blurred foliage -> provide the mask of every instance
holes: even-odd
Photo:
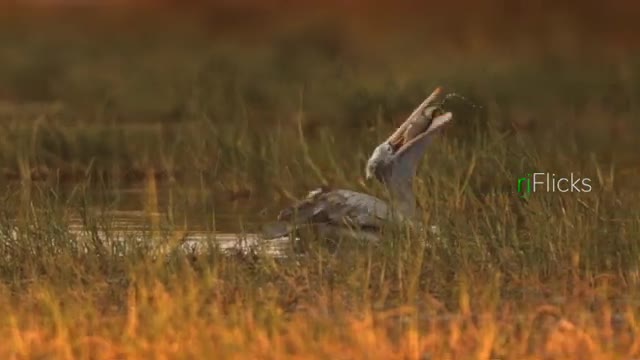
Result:
[[[640,73],[634,7],[630,2],[563,4],[544,1],[528,5],[493,0],[476,3],[434,2],[370,6],[363,1],[327,5],[254,2],[158,2],[152,12],[145,3],[121,2],[122,7],[96,17],[93,9],[28,8],[22,4],[3,5],[0,21],[0,198],[0,302],[8,315],[0,324],[2,358],[54,357],[59,358],[202,358],[215,353],[222,358],[416,358],[585,359],[630,358],[638,355],[637,300],[640,221],[638,175]],[[254,230],[244,219],[274,219],[279,208],[325,180],[333,185],[382,195],[381,188],[363,182],[363,165],[371,150],[437,85],[467,97],[470,102],[451,100],[454,121],[428,150],[415,182],[425,220],[439,225],[440,235],[390,231],[379,244],[344,243],[333,253],[319,239],[310,242],[307,254],[275,259],[258,249],[248,253],[222,253],[213,238],[205,255],[173,251],[190,231]],[[590,177],[595,191],[578,194],[538,194],[525,201],[515,194],[516,179],[533,170]],[[121,209],[137,210],[136,233],[124,238],[116,226]]]

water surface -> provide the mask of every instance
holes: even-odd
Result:
[[[261,200],[251,194],[240,197],[232,197],[227,193],[206,188],[173,187],[168,185],[156,185],[154,181],[150,187],[148,183],[142,185],[98,190],[94,189],[80,191],[76,185],[66,185],[57,190],[58,201],[64,201],[69,204],[65,209],[65,222],[70,233],[80,242],[96,235],[105,243],[110,244],[118,243],[123,245],[138,241],[152,241],[160,245],[161,251],[169,251],[178,248],[191,252],[201,252],[214,246],[224,251],[239,250],[245,252],[251,250],[262,251],[279,257],[290,244],[289,237],[269,240],[262,240],[261,231],[264,225],[274,221],[280,208],[285,205]],[[25,202],[34,198],[34,189],[29,189],[22,197]],[[79,205],[77,199],[83,199]],[[19,235],[13,231],[13,236]]]

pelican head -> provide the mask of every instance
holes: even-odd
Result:
[[[374,179],[386,184],[391,178],[411,180],[418,161],[422,156],[433,132],[451,119],[453,115],[449,112],[444,112],[440,104],[433,104],[443,90],[439,87],[432,92],[394,132],[391,136],[375,148],[367,163],[365,171],[367,180]]]
[[[368,159],[365,171],[367,180],[375,179],[382,182],[385,177],[385,172],[389,167],[394,155],[393,146],[385,141],[381,144],[376,147],[373,152],[370,158]]]

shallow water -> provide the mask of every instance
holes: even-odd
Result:
[[[264,240],[260,232],[264,225],[274,221],[281,205],[257,200],[253,195],[239,199],[230,199],[228,194],[215,192],[205,188],[177,188],[153,185],[85,192],[89,205],[85,208],[70,206],[64,220],[68,230],[79,242],[88,241],[97,236],[102,243],[121,249],[127,245],[138,241],[155,242],[153,248],[166,253],[179,249],[189,253],[201,253],[213,247],[226,252],[242,251],[240,252],[257,251],[277,257],[282,256],[291,243],[289,237]],[[73,186],[66,186],[58,192],[61,199],[69,199],[75,196]],[[20,235],[17,228],[7,233],[16,240]],[[31,190],[26,197],[31,199],[35,191]],[[270,207],[260,206],[269,203]]]

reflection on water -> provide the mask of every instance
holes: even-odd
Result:
[[[228,192],[217,191],[207,187],[176,187],[156,185],[152,186],[121,188],[97,191],[88,194],[94,211],[99,212],[101,216],[112,218],[112,223],[130,227],[140,227],[154,222],[161,226],[221,232],[254,232],[260,228],[262,223],[275,219],[278,212],[285,204],[278,204],[255,195],[239,198],[231,198]]]
[[[106,224],[98,226],[98,230],[89,230],[81,218],[72,218],[69,224],[69,232],[75,236],[78,241],[82,241],[96,235],[105,244],[116,244],[125,245],[129,243],[139,241],[154,242],[159,252],[170,252],[176,249],[180,249],[188,254],[202,254],[213,247],[224,252],[231,252],[240,251],[246,253],[250,251],[258,251],[276,257],[282,256],[290,244],[290,239],[286,237],[264,240],[260,233],[236,233],[200,230],[177,229],[155,229],[149,225],[146,213],[135,211],[116,211],[105,215],[110,216],[110,221]],[[159,217],[163,214],[155,214]]]
[[[190,253],[200,253],[214,246],[223,251],[244,251],[254,250],[275,256],[281,256],[290,244],[289,237],[263,240],[260,231],[264,224],[274,220],[281,205],[248,198],[231,200],[224,194],[218,194],[210,189],[194,188],[174,188],[167,186],[156,186],[154,181],[150,186],[131,188],[123,188],[86,192],[82,193],[87,206],[71,206],[65,219],[69,232],[80,242],[97,236],[102,243],[119,248],[138,241],[153,242],[162,252],[180,249]],[[78,194],[71,186],[60,190],[59,198],[71,199]],[[30,194],[22,194],[23,200],[32,200],[32,191],[26,189]],[[18,238],[17,230],[10,233],[12,237]],[[266,203],[271,207],[267,207],[260,205]]]

